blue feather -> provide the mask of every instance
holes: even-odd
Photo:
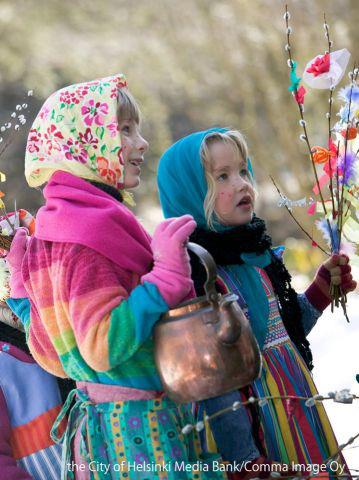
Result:
[[[339,242],[339,238],[337,222],[331,221],[329,223],[331,227],[331,233],[330,231],[327,220],[324,218],[321,219],[316,221],[316,225],[318,230],[322,233],[324,239],[333,252],[339,252],[340,247]]]

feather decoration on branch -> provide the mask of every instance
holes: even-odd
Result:
[[[310,89],[325,89],[329,91],[327,118],[327,132],[324,144],[312,147],[309,139],[307,123],[304,118],[304,95],[309,93],[300,85],[301,79],[297,74],[298,63],[292,58],[292,47],[290,41],[292,29],[289,25],[290,15],[286,6],[284,17],[286,24],[286,32],[287,40],[285,48],[288,54],[288,66],[290,70],[290,90],[297,104],[300,117],[299,123],[303,130],[300,139],[306,143],[315,179],[313,190],[316,197],[307,214],[320,216],[315,222],[332,254],[345,250],[351,253],[350,260],[352,264],[359,264],[359,258],[355,251],[355,245],[359,240],[359,158],[359,105],[358,64],[354,63],[353,69],[349,73],[350,83],[339,90],[338,99],[342,104],[337,115],[340,119],[332,127],[334,94],[336,87],[344,77],[350,58],[350,54],[347,49],[332,51],[333,44],[329,34],[329,27],[324,14],[324,29],[327,42],[327,49],[323,54],[319,54],[307,63],[302,76],[303,80]],[[341,305],[347,321],[349,321],[346,312],[346,297],[339,286],[331,285],[332,307]],[[317,246],[316,242],[311,244]]]

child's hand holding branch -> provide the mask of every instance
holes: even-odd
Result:
[[[339,286],[344,294],[356,290],[357,282],[353,280],[348,256],[344,254],[333,254],[330,258],[323,263],[318,270],[313,281],[306,291],[305,294],[312,305],[319,310],[322,311],[332,302],[331,286]]]

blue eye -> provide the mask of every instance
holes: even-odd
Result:
[[[125,125],[121,128],[121,132],[126,133],[130,133],[130,127],[129,125]]]
[[[220,175],[217,178],[217,180],[222,181],[226,180],[227,178],[228,180],[228,174],[226,173],[224,173]]]

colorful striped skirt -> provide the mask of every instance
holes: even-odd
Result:
[[[256,429],[256,437],[264,454],[271,460],[291,465],[295,464],[303,466],[322,465],[338,451],[338,445],[323,404],[319,402],[307,407],[305,399],[286,399],[277,397],[312,397],[318,393],[310,373],[302,358],[294,345],[291,341],[285,328],[279,312],[277,299],[270,281],[265,271],[259,268],[255,267],[260,275],[262,286],[267,296],[269,310],[267,324],[267,331],[262,351],[263,367],[261,376],[250,387],[255,397],[275,397],[266,402],[261,402],[256,412],[251,409],[256,418],[254,425],[260,424]],[[230,266],[219,268],[224,290],[236,293],[239,298],[239,303],[251,322],[249,312],[241,292],[241,283],[234,269]],[[342,455],[339,455],[339,468],[336,463],[332,462],[332,473],[350,474]],[[207,444],[210,450],[214,451],[215,446],[209,426],[207,424]],[[241,460],[236,454],[244,449],[240,444],[236,451],[231,452],[236,459]],[[226,440],[229,445],[235,445],[229,434]],[[239,428],[231,428],[235,436]],[[244,393],[238,391],[238,401]],[[251,421],[253,418],[249,413],[250,409],[246,409]],[[219,423],[221,416],[215,420]],[[232,417],[228,415],[228,423]],[[223,415],[223,422],[227,421]]]
[[[313,406],[305,406],[306,400],[274,398],[262,403],[257,410],[257,414],[260,426],[259,436],[261,440],[265,455],[271,460],[291,465],[295,464],[306,468],[311,465],[322,466],[338,449],[338,445],[323,404],[317,401]],[[262,376],[251,385],[251,391],[254,397],[312,397],[318,393],[314,384],[312,377],[300,355],[285,333],[284,340],[267,348],[262,352],[263,360]],[[333,461],[331,465],[333,474],[350,474],[344,458],[340,454],[337,462]],[[206,442],[208,450],[215,451],[216,446],[208,423],[206,429]],[[238,390],[238,400],[246,400],[242,393]],[[218,416],[217,422],[221,420]]]
[[[273,399],[260,408],[260,418],[263,431],[265,448],[268,453],[269,458],[286,463],[309,464],[322,464],[338,450],[338,445],[323,404],[317,401],[313,406],[305,406],[305,400],[281,399]],[[289,339],[287,341],[267,349],[263,353],[263,369],[261,377],[253,384],[254,393],[259,397],[270,396],[274,397],[281,396],[312,397],[318,393],[310,373],[300,355]],[[341,463],[346,469],[344,473],[348,472],[345,462],[341,456]]]

